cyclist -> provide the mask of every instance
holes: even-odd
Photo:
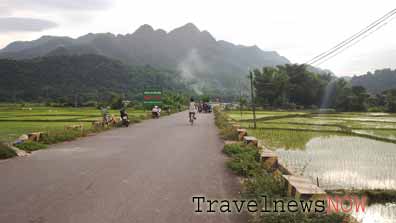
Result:
[[[196,117],[195,118],[196,111],[196,105],[193,98],[191,96],[189,107],[189,120],[192,120],[192,117],[195,121]]]

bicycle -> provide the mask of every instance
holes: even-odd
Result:
[[[192,126],[194,122],[194,120],[191,116],[189,120],[189,121]]]
[[[191,113],[189,115],[189,121],[192,126],[194,123],[194,118],[195,120],[194,115],[195,114]]]

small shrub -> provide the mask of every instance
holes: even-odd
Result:
[[[263,195],[267,195],[272,198],[279,198],[286,197],[287,188],[284,185],[280,179],[273,176],[269,173],[264,170],[260,171],[256,171],[257,173],[252,177],[248,179],[245,183],[245,191],[243,192],[243,196],[249,198],[257,199],[259,200],[261,199]]]
[[[229,144],[224,146],[223,152],[227,155],[232,156],[236,154],[242,153],[243,152],[241,148],[241,145],[237,143],[233,144]]]
[[[256,159],[257,155],[257,151],[253,148],[249,146],[237,145],[230,145],[225,148],[224,152],[227,153],[231,154],[232,159],[227,162],[227,165],[231,170],[239,175],[247,177],[248,176],[252,176],[257,173],[261,171],[261,167],[259,162]]]
[[[28,141],[21,144],[17,144],[16,147],[27,152],[30,152],[38,150],[45,149],[47,148],[47,145],[37,142],[32,141]]]
[[[84,136],[84,132],[83,134],[80,130],[68,130],[70,131],[65,131],[57,132],[46,135],[42,137],[41,142],[45,144],[54,144],[59,142],[70,141],[82,136]]]
[[[238,133],[235,129],[231,127],[226,127],[228,128],[224,128],[220,130],[220,135],[222,139],[227,140],[238,140]]]
[[[227,115],[219,110],[220,109],[216,107],[213,111],[214,111],[215,117],[215,123],[218,128],[221,129],[229,127],[229,125],[227,119]]]
[[[17,153],[12,149],[2,143],[0,143],[0,159],[6,159],[11,158],[17,156]]]

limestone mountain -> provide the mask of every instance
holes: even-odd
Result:
[[[255,46],[247,46],[237,45],[221,40],[216,40],[209,32],[199,30],[192,22],[168,32],[160,29],[155,30],[149,25],[143,25],[132,34],[116,35],[110,33],[88,34],[75,39],[67,37],[44,36],[36,40],[23,42],[19,41],[10,44],[0,51],[0,58],[17,59],[28,59],[36,57],[68,55],[96,54],[121,61],[128,65],[138,66],[143,65],[149,65],[155,68],[179,71],[183,77],[195,83],[195,87],[201,90],[210,89],[223,92],[230,88],[234,87],[237,79],[245,79],[248,68],[259,68],[265,66],[274,66],[289,63],[287,59],[274,51],[264,51]]]

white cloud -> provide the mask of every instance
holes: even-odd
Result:
[[[58,25],[55,23],[50,21],[39,19],[29,18],[7,17],[5,18],[0,18],[0,33],[4,33],[25,32],[34,32],[41,31],[52,28],[56,27]]]
[[[256,45],[263,49],[276,50],[282,55],[287,57],[293,62],[303,63],[353,34],[384,14],[396,7],[394,0],[363,1],[359,0],[329,0],[325,1],[309,0],[251,0],[247,1],[239,0],[202,0],[198,1],[176,0],[161,1],[147,0],[143,1],[137,0],[90,0],[86,1],[78,0],[6,0],[12,8],[13,16],[24,17],[35,17],[39,16],[61,24],[58,28],[45,31],[41,35],[68,35],[74,37],[90,32],[130,33],[143,24],[150,24],[156,28],[162,28],[168,31],[191,21],[201,29],[208,30],[215,38],[230,41],[237,44]],[[388,67],[396,68],[396,62],[388,58],[393,54],[388,52],[396,51],[396,45],[394,41],[396,34],[396,20],[350,49],[321,65],[341,75],[361,74],[373,69]],[[55,9],[43,11],[43,5]],[[0,46],[7,44],[0,39]],[[36,38],[37,34],[32,34],[30,38]]]
[[[107,9],[112,6],[112,0],[5,0],[6,5],[13,10],[14,9],[19,9],[39,10],[51,8],[53,9],[76,10],[100,10]]]

